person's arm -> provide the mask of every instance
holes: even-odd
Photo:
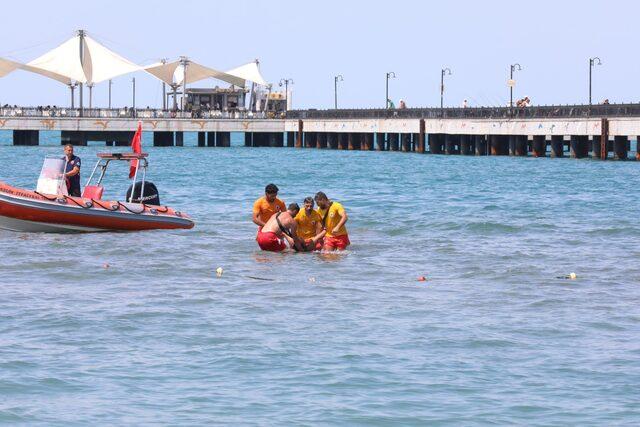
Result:
[[[74,168],[70,171],[66,173],[65,172],[65,177],[69,178],[74,176],[78,174],[80,171],[79,167],[78,166],[74,166]]]
[[[311,239],[314,245],[321,239],[326,235],[326,231],[323,226],[322,224],[322,220],[320,217],[320,219],[316,224],[316,232],[315,236]]]
[[[297,224],[295,220],[293,220],[290,227],[291,237],[284,235],[292,240],[286,239],[288,240],[291,247],[298,251],[303,251],[305,246],[304,247],[304,242],[298,237],[297,232]]]
[[[261,220],[259,216],[260,214],[260,205],[259,200],[254,203],[253,210],[252,221],[257,225],[262,228],[265,224],[265,222]]]
[[[332,233],[336,233],[340,231],[338,230],[347,222],[348,218],[346,211],[343,210],[341,213],[341,220],[336,225],[332,231]]]
[[[266,224],[259,218],[259,211],[257,212],[254,210],[252,218],[252,221],[257,225],[261,227],[262,227]]]

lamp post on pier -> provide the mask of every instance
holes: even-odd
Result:
[[[337,89],[338,83],[339,81],[343,81],[343,77],[342,75],[338,75],[334,77],[334,108],[337,109],[338,107],[338,102]]]
[[[386,75],[386,92],[385,109],[389,109],[390,100],[389,99],[389,79],[392,78],[396,78],[395,72],[387,72]]]
[[[440,93],[441,97],[440,101],[440,107],[442,110],[443,106],[444,88],[444,76],[446,75],[450,75],[452,74],[450,69],[449,68],[445,68],[441,70],[441,76]]]
[[[134,76],[132,79],[132,114],[134,118],[136,115],[136,81]]]
[[[599,57],[594,57],[589,59],[589,105],[592,105],[592,70],[595,64],[596,65],[602,65],[602,63]]]
[[[285,110],[289,110],[289,96],[288,85],[290,84],[294,84],[294,82],[291,78],[287,78],[285,79],[281,79],[279,83],[279,87],[285,86],[285,94],[286,106]]]
[[[108,108],[111,109],[112,103],[112,98],[111,93],[112,95],[112,79],[109,79],[108,82]]]
[[[515,86],[515,82],[513,78],[514,71],[521,71],[522,69],[521,65],[519,63],[515,63],[515,64],[510,65],[510,78],[508,84],[508,85],[510,89],[510,102],[509,104],[510,112],[512,112],[513,106],[513,87]]]

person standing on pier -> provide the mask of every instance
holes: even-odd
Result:
[[[350,243],[347,231],[345,225],[348,219],[347,213],[342,205],[337,202],[329,200],[325,193],[319,192],[314,196],[319,209],[319,213],[322,217],[323,224],[325,231],[323,250],[329,251],[336,250],[345,250]]]
[[[64,147],[65,158],[66,162],[64,176],[66,183],[69,196],[81,197],[80,175],[81,159],[77,156],[74,155],[74,150],[73,145],[67,143]]]
[[[277,186],[271,183],[265,187],[265,195],[254,202],[252,220],[261,229],[273,215],[279,212],[283,212],[286,210],[286,206],[284,202],[276,197],[279,190]]]

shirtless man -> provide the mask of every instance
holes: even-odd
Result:
[[[287,249],[283,239],[288,240],[289,246],[297,250],[304,250],[304,243],[297,235],[297,224],[294,218],[299,213],[300,209],[297,203],[291,203],[286,211],[275,213],[264,225],[258,232],[257,239],[258,244],[261,249],[267,251],[279,252]]]

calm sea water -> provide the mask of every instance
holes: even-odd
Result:
[[[638,207],[640,163],[561,159],[495,158],[235,147],[229,148],[150,148],[151,179],[159,186],[162,202],[190,213],[198,223],[194,230],[72,235],[0,233],[0,423],[88,425],[138,424],[381,425],[638,425],[640,421],[640,226]],[[269,181],[278,184],[285,202],[298,201],[320,190],[346,205],[352,249],[340,255],[261,253],[254,242],[255,227],[250,220],[252,204]],[[50,146],[10,147],[5,133],[0,148],[0,180],[33,189],[44,154],[61,152],[54,135],[46,138]],[[108,197],[122,197],[126,189],[127,167],[121,164],[106,183]],[[101,146],[78,148],[83,161],[83,183]],[[575,271],[576,281],[557,278]],[[215,276],[217,266],[225,270],[221,278]]]

